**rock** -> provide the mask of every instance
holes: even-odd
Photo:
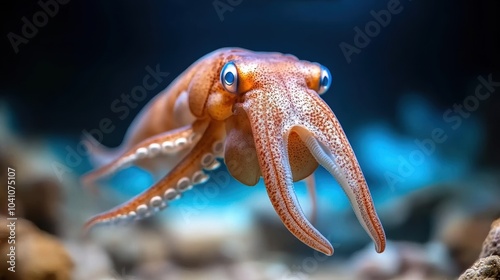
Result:
[[[10,142],[2,142],[0,149],[0,181],[7,182],[7,172],[2,172],[9,168],[16,169],[15,184],[15,208],[17,217],[21,217],[34,223],[36,227],[46,232],[54,235],[61,236],[62,225],[61,221],[62,217],[61,207],[64,199],[64,186],[62,182],[58,181],[51,167],[51,163],[55,161],[54,155],[38,141],[28,141],[17,138]],[[0,192],[0,200],[2,203],[7,200],[7,191]],[[7,215],[6,211],[6,207],[0,207],[0,215]]]
[[[65,248],[67,248],[68,252],[77,265],[75,268],[72,279],[75,280],[102,279],[116,279],[118,274],[113,269],[113,265],[111,259],[105,251],[95,243],[87,241],[82,242],[80,241],[69,241],[65,243]]]
[[[467,269],[460,277],[459,280],[467,280],[492,279],[490,280],[500,279],[500,219],[498,219],[491,224],[491,229],[489,233],[483,243],[483,247],[478,259],[471,268]]]
[[[15,244],[9,244],[6,242],[11,233],[11,229],[4,225],[0,227],[0,279],[11,280],[43,280],[47,279],[60,280],[72,279],[72,275],[74,264],[72,260],[59,240],[53,236],[42,231],[35,227],[31,222],[18,218],[16,222],[15,233]],[[15,273],[12,273],[7,270],[10,265],[7,261],[7,255],[11,249],[11,245],[15,245]],[[0,217],[1,220],[5,220],[5,217]]]
[[[480,256],[480,258],[488,257],[493,255],[500,256],[500,219],[498,219],[492,223],[490,232],[489,233],[483,244],[483,247]]]
[[[255,230],[253,222],[245,217],[243,211],[226,211],[222,213],[216,210],[204,210],[203,215],[192,215],[188,221],[181,218],[171,217],[169,226],[166,230],[166,237],[171,245],[172,251],[171,259],[175,262],[184,266],[191,267],[209,265],[215,263],[233,263],[236,261],[254,256],[260,245],[259,240],[259,235]],[[171,213],[175,214],[175,210],[171,208]]]
[[[95,230],[92,235],[92,240],[108,254],[113,264],[119,275],[128,274],[131,270],[135,269],[138,265],[150,263],[158,263],[167,259],[171,250],[162,230],[151,228],[151,225],[147,225],[143,223],[139,223],[134,225],[111,227],[103,227]]]
[[[459,272],[463,271],[470,267],[477,259],[481,251],[481,245],[489,230],[492,218],[479,215],[459,215],[448,220],[439,234],[439,240],[449,249],[450,255],[456,265]]]
[[[45,178],[41,177],[29,182],[19,185],[17,199],[22,210],[22,216],[26,219],[34,223],[40,229],[51,234],[60,235],[62,214],[61,209],[63,194],[62,190],[63,188],[57,181],[52,178]]]
[[[459,278],[459,280],[495,280],[500,279],[500,257],[495,255],[479,259],[473,266],[465,271]]]

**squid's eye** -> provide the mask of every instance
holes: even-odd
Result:
[[[226,63],[223,67],[220,74],[220,80],[222,84],[226,90],[232,93],[236,93],[238,88],[238,73],[235,65],[233,61]]]
[[[331,84],[332,78],[330,71],[325,67],[323,66],[321,66],[321,70],[320,79],[319,85],[318,94],[322,94],[326,92],[329,88]]]

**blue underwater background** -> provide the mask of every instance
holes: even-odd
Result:
[[[1,21],[0,130],[0,166],[17,166],[19,215],[60,242],[73,262],[70,279],[326,279],[394,279],[454,279],[475,261],[492,221],[500,217],[500,131],[500,41],[499,2],[491,0],[478,1],[285,1],[281,0],[151,1],[42,1],[3,3]],[[126,227],[101,227],[83,242],[79,236],[81,225],[91,216],[120,204],[150,187],[155,182],[151,175],[136,167],[128,168],[101,182],[99,193],[81,187],[79,177],[93,168],[81,141],[86,133],[99,136],[101,143],[110,147],[118,146],[133,119],[146,104],[197,59],[218,48],[235,46],[252,50],[290,53],[301,59],[320,63],[330,70],[333,80],[330,90],[322,96],[340,121],[361,165],[389,242],[387,251],[379,255],[374,253],[373,244],[357,221],[345,194],[330,174],[320,167],[316,172],[318,207],[317,229],[330,240],[336,250],[332,257],[324,258],[299,241],[285,229],[271,205],[262,180],[254,187],[247,187],[227,175],[225,166],[210,173],[211,177],[226,179],[222,185],[213,178],[153,217]],[[158,67],[169,75],[158,80],[158,85],[130,104],[123,98],[142,82],[149,69]],[[311,213],[310,197],[303,182],[296,182],[295,188],[306,217]],[[0,215],[7,214],[2,200]],[[104,119],[109,124],[102,130]]]

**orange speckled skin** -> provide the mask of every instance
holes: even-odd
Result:
[[[308,178],[320,163],[335,177],[348,196],[359,221],[375,243],[377,253],[384,251],[386,241],[383,229],[375,210],[368,187],[354,153],[335,115],[319,95],[321,65],[301,60],[291,55],[226,48],[215,51],[198,60],[146,107],[131,127],[119,153],[102,166],[86,175],[83,180],[88,183],[108,174],[129,162],[148,168],[156,154],[163,154],[164,149],[157,151],[158,147],[168,147],[178,139],[185,144],[174,147],[185,153],[184,157],[176,162],[164,177],[146,191],[122,205],[91,218],[84,227],[89,228],[94,224],[132,218],[151,211],[175,192],[180,193],[188,180],[192,184],[202,183],[197,176],[212,162],[208,154],[223,158],[231,175],[244,184],[255,185],[262,176],[270,199],[277,213],[290,232],[307,245],[328,255],[333,254],[333,248],[327,239],[318,232],[305,217],[294,193],[293,182]],[[237,92],[228,92],[220,80],[220,73],[224,65],[232,60],[237,69]],[[176,124],[175,118],[187,120]],[[225,146],[221,151],[218,142],[222,142]]]

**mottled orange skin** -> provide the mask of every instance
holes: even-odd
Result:
[[[216,157],[223,157],[231,175],[244,184],[254,185],[263,177],[270,201],[281,219],[290,232],[307,245],[328,255],[333,254],[333,248],[327,239],[318,232],[305,217],[296,198],[292,182],[308,178],[310,189],[314,190],[314,181],[311,177],[319,162],[337,179],[348,196],[359,221],[375,243],[377,253],[384,251],[386,242],[384,231],[375,211],[372,199],[364,177],[353,151],[335,115],[317,93],[320,86],[320,64],[299,60],[294,56],[277,53],[255,52],[242,49],[220,49],[205,56],[189,68],[145,108],[129,131],[123,145],[106,164],[86,175],[85,182],[89,183],[121,167],[125,160],[154,171],[156,157],[133,157],[140,154],[139,149],[181,138],[193,138],[179,149],[185,155],[178,160],[170,159],[174,164],[166,175],[145,192],[116,208],[96,216],[84,225],[87,229],[98,223],[113,221],[118,217],[126,218],[129,213],[140,210],[138,207],[153,209],[153,196],[163,197],[166,190],[180,188],[182,178],[191,178],[192,174],[205,168],[210,158],[203,157],[208,153],[214,153]],[[237,67],[238,85],[236,93],[228,92],[220,80],[220,72],[224,65],[231,60]],[[224,151],[215,148],[217,141],[224,141]],[[102,152],[99,147],[90,147],[97,153]],[[183,122],[175,123],[176,118],[183,119]]]

